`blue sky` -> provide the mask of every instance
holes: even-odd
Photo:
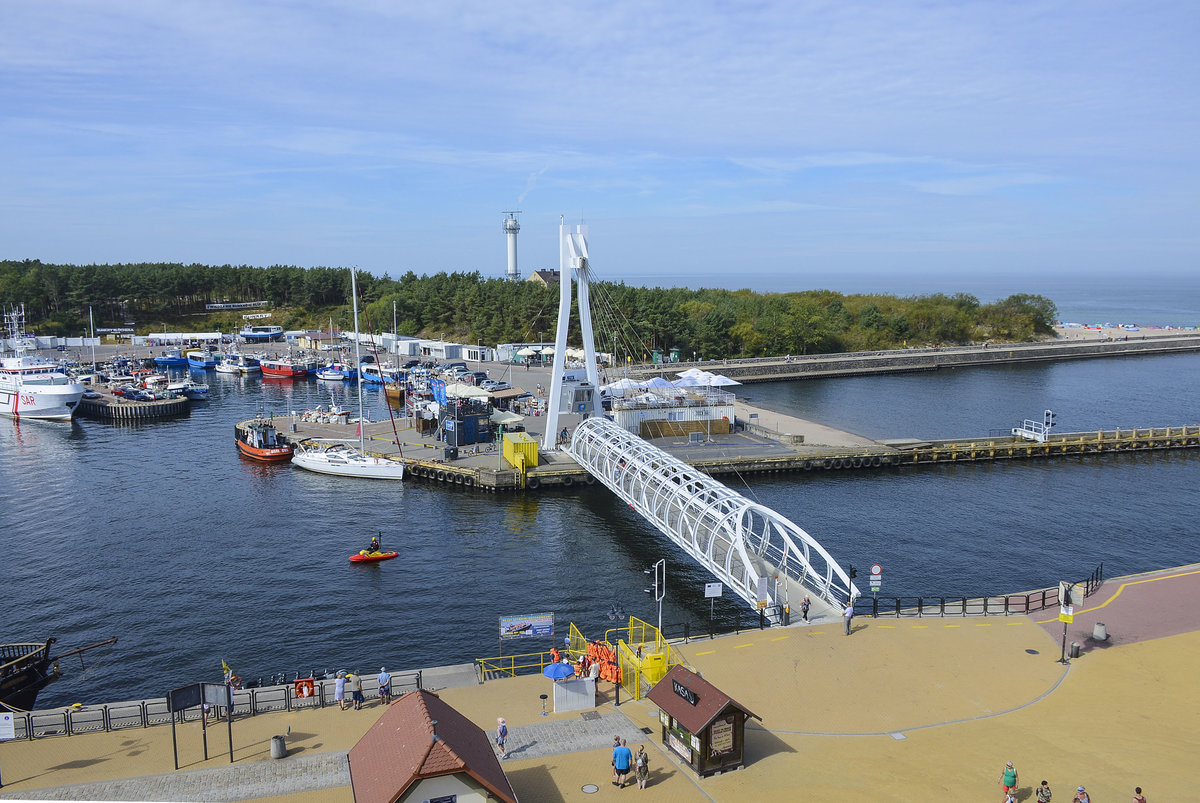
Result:
[[[789,2],[419,3],[376,0],[246,2],[2,0],[0,15],[0,257],[66,262],[169,261],[242,264],[355,265],[378,274],[472,269],[500,277],[506,269],[502,211],[521,208],[520,269],[556,267],[558,215],[589,225],[593,263],[602,278],[635,283],[797,289],[834,284],[837,276],[945,274],[948,291],[976,276],[1194,271],[1198,252],[1200,13],[1192,2]]]

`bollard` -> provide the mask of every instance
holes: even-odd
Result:
[[[273,759],[282,759],[287,755],[287,751],[285,739],[284,735],[276,735],[271,738],[270,757]]]
[[[1077,658],[1080,656],[1081,646],[1078,642],[1071,642],[1069,652],[1069,658]]]

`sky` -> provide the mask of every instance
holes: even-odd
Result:
[[[507,267],[503,212],[520,209],[519,270],[558,267],[558,221],[587,224],[592,265],[601,279],[647,285],[800,290],[868,276],[901,288],[912,275],[945,276],[948,290],[1006,276],[1170,275],[1195,272],[1200,243],[1199,12],[1194,2],[916,1],[660,2],[653,0],[553,3],[248,0],[0,0],[0,258],[84,264],[153,261],[215,264],[356,266],[379,275],[464,270],[502,277]]]

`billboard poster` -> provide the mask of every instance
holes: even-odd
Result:
[[[553,621],[554,617],[553,613],[541,613],[537,614],[505,617],[499,617],[499,632],[501,638],[532,637],[553,636],[554,632]]]

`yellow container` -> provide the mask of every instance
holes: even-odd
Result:
[[[643,655],[641,667],[643,676],[651,683],[656,683],[664,677],[667,672],[667,667],[666,656],[661,653],[652,653]]]
[[[510,464],[516,466],[521,462],[517,455],[523,456],[525,468],[533,467],[538,465],[538,449],[537,442],[526,433],[504,433],[503,438],[503,456]]]

